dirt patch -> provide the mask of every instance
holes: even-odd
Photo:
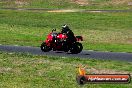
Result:
[[[85,70],[89,73],[96,74],[130,74],[130,72],[124,71],[115,70],[109,69],[102,69],[90,68],[91,69],[87,69]]]
[[[71,0],[71,2],[78,4],[82,6],[87,5],[89,4],[87,0]]]
[[[57,13],[66,12],[78,12],[80,10],[70,9],[72,10],[68,9],[70,10],[66,9],[68,10],[50,10],[46,12],[59,12]]]
[[[21,74],[22,73],[20,69],[18,68],[14,68],[14,69],[9,67],[5,68],[7,67],[0,67],[0,73],[10,73]]]
[[[3,73],[8,72],[12,70],[12,68],[7,67],[9,68],[1,67],[0,68],[0,73]]]
[[[98,13],[102,12],[104,11],[96,10],[92,10],[86,11],[83,9],[62,9],[58,10],[50,10],[46,12],[50,12],[53,13],[51,12],[57,13],[61,13],[74,12],[85,12]]]
[[[16,0],[15,3],[18,7],[22,7],[29,4],[28,1],[29,0]]]
[[[127,6],[130,2],[130,0],[113,0],[109,1],[101,4],[104,5],[121,5],[126,4]]]
[[[128,5],[131,6],[132,6],[132,2],[128,2]]]
[[[132,44],[132,38],[128,38],[126,42]]]
[[[112,0],[111,3],[116,4],[124,4],[129,2],[131,0]]]

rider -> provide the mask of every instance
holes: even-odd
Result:
[[[67,39],[72,42],[76,42],[76,38],[75,38],[74,34],[70,28],[66,25],[66,24],[62,26],[61,33],[66,34],[68,38]]]

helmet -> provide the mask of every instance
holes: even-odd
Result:
[[[70,30],[68,26],[66,24],[62,26],[61,33],[66,33]]]
[[[65,23],[62,27],[62,29],[69,29],[69,28]]]

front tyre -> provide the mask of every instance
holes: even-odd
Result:
[[[40,47],[42,51],[47,52],[51,50],[49,46],[47,46],[45,42],[43,42]]]

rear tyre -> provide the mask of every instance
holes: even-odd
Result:
[[[77,45],[78,49],[78,53],[80,53],[82,51],[83,47],[81,43],[77,42],[75,44]]]
[[[51,50],[49,46],[47,46],[45,42],[43,42],[40,47],[43,52],[47,52]]]
[[[78,42],[77,42],[73,44],[70,50],[70,51],[72,54],[76,54],[81,52],[83,48],[82,44]]]

